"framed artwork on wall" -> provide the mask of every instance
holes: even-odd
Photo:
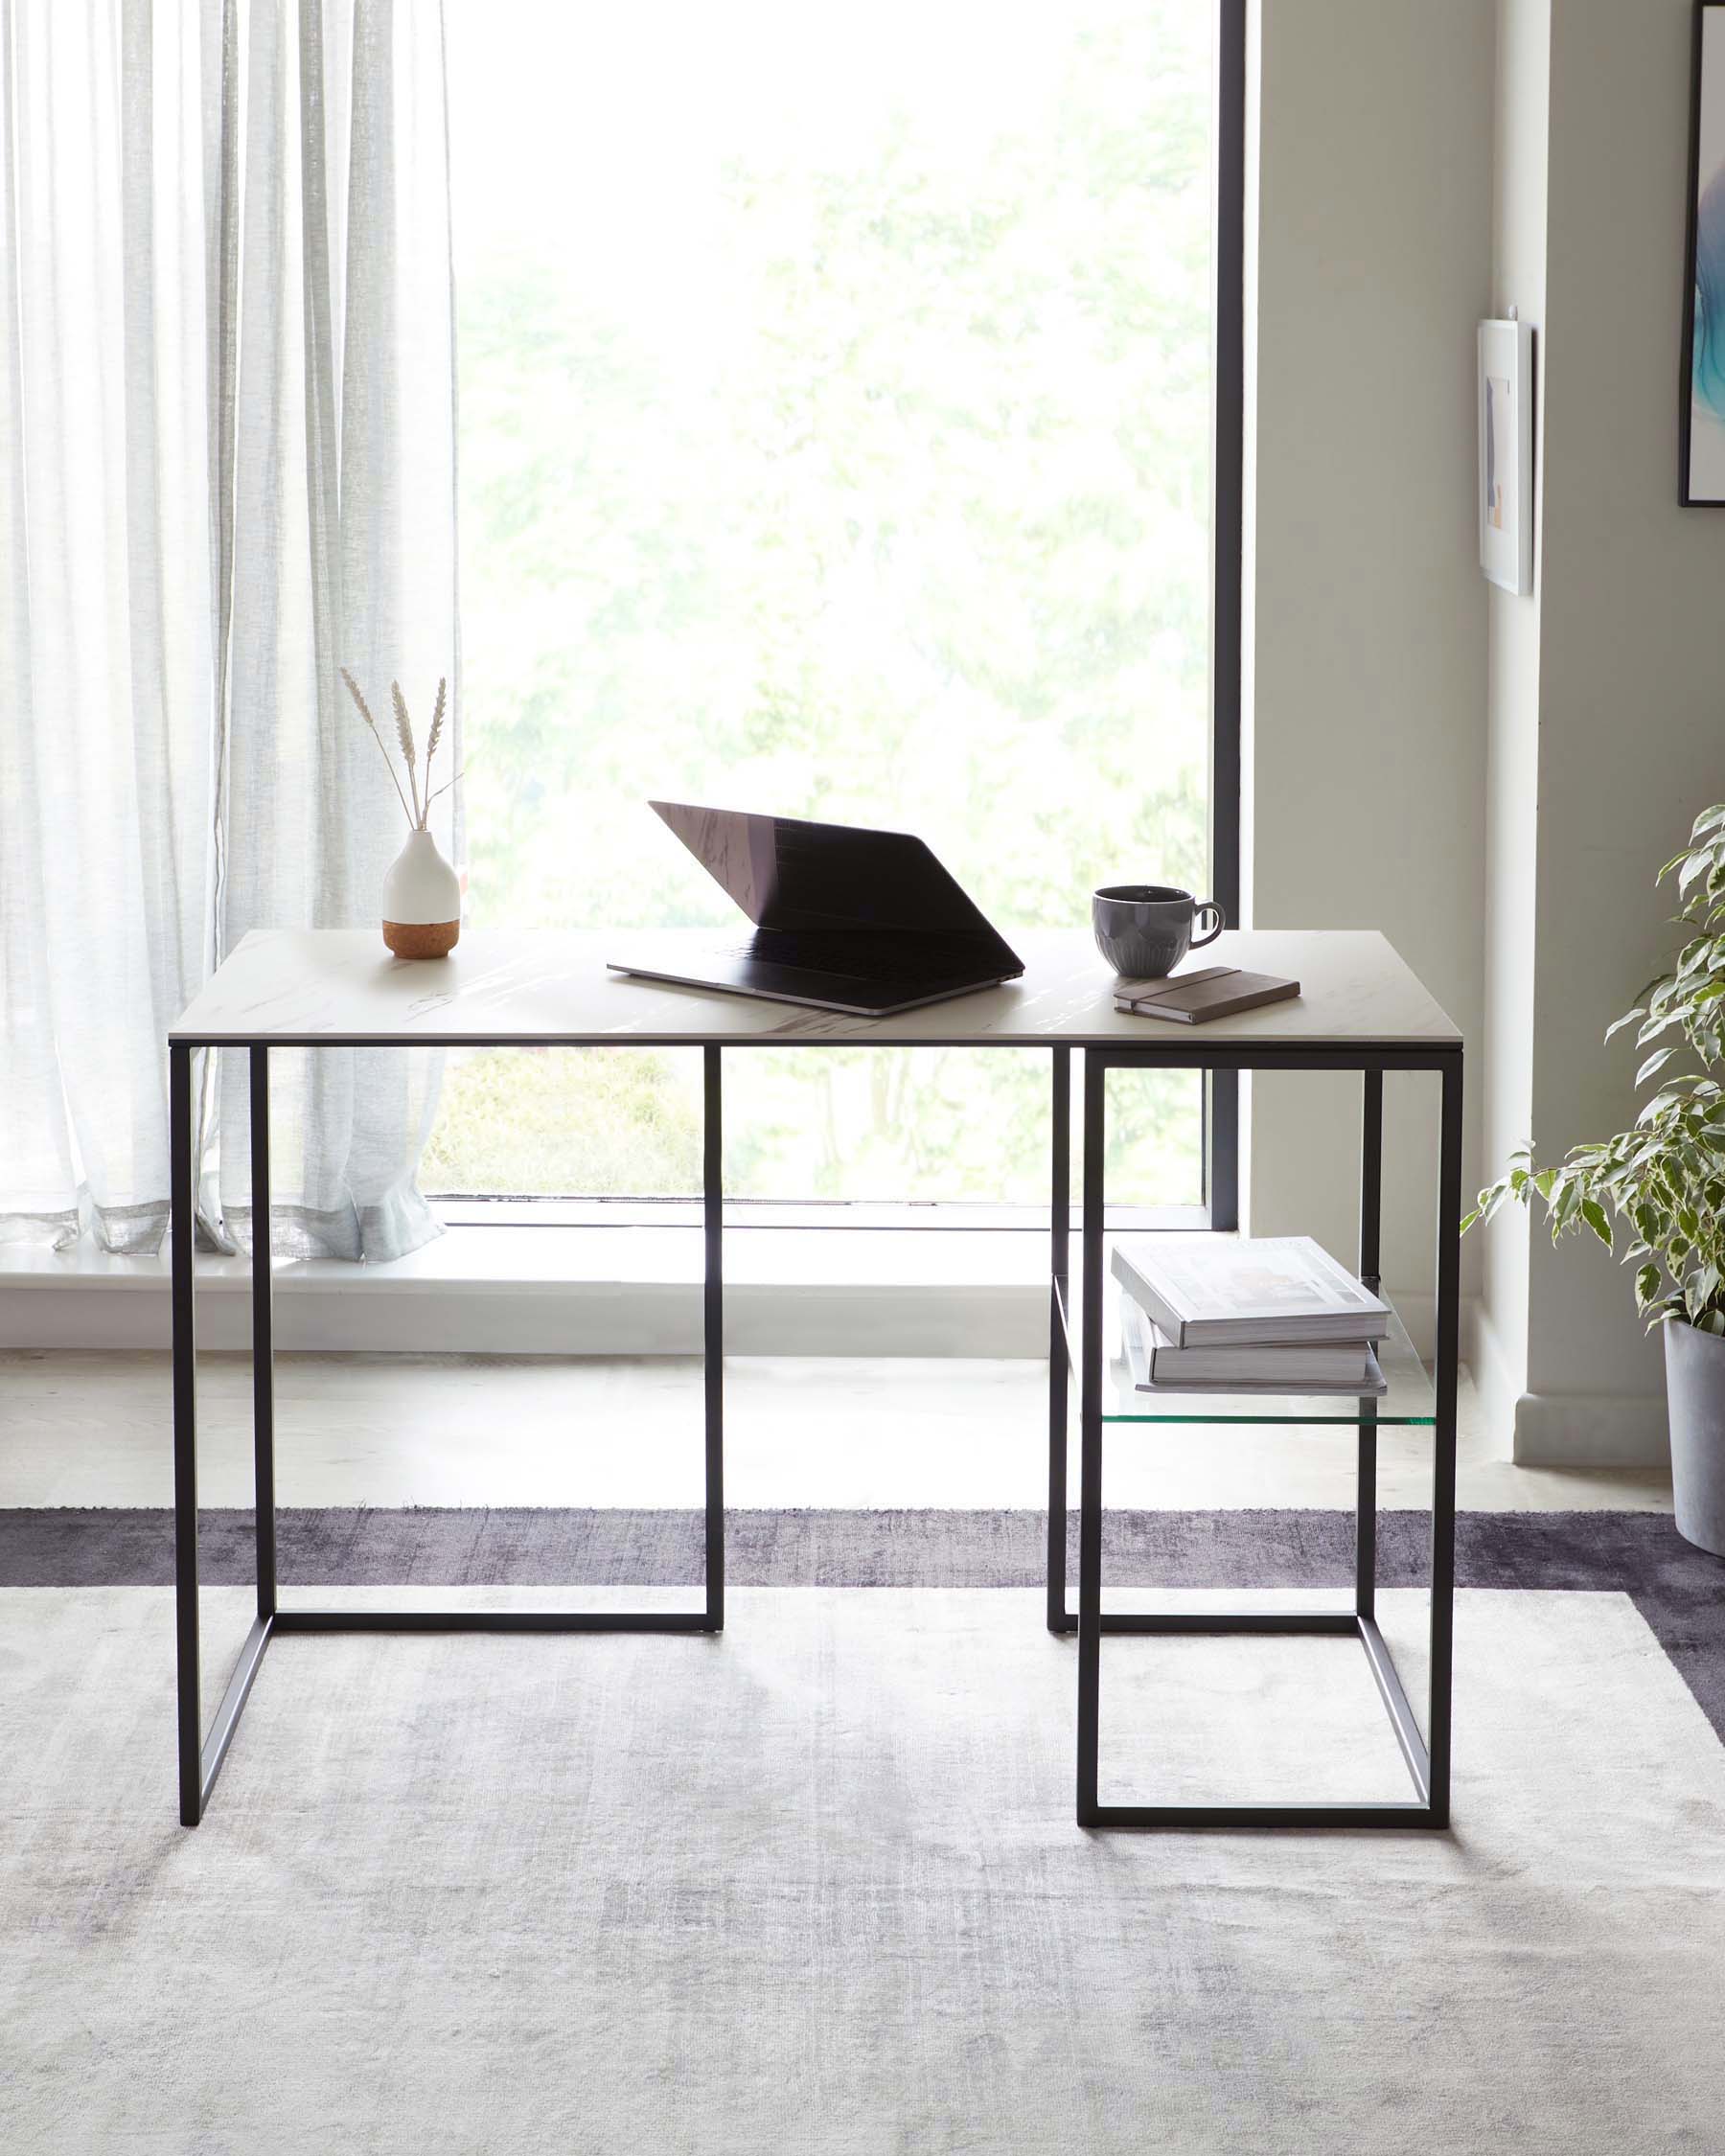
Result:
[[[1698,0],[1695,11],[1687,264],[1680,407],[1680,500],[1685,506],[1725,505],[1725,0]]]
[[[1531,328],[1516,319],[1482,321],[1478,333],[1479,492],[1481,566],[1488,580],[1507,591],[1525,595],[1533,589],[1533,382]]]

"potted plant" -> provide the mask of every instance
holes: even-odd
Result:
[[[1506,1204],[1542,1201],[1554,1239],[1582,1228],[1614,1250],[1619,1223],[1625,1230],[1638,1309],[1650,1324],[1663,1324],[1676,1524],[1688,1541],[1725,1556],[1725,804],[1705,810],[1695,820],[1689,844],[1660,870],[1658,883],[1674,877],[1683,911],[1675,918],[1690,933],[1671,969],[1647,985],[1634,1008],[1609,1027],[1606,1039],[1632,1025],[1644,1055],[1634,1084],[1655,1087],[1630,1128],[1602,1142],[1576,1147],[1558,1165],[1538,1167],[1530,1146],[1513,1157],[1506,1176],[1483,1191],[1460,1229],[1491,1217]]]

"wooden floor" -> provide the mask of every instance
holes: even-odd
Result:
[[[278,1486],[282,1504],[519,1504],[678,1506],[701,1501],[702,1377],[698,1361],[293,1354],[277,1358]],[[1043,1506],[1046,1495],[1046,1365],[1031,1361],[737,1358],[726,1363],[726,1501],[734,1506]],[[0,1353],[0,1506],[167,1505],[172,1498],[169,1360],[165,1353]],[[1127,1507],[1351,1506],[1355,1448],[1351,1430],[1199,1428],[1114,1430],[1107,1453],[1107,1502]],[[1475,1509],[1670,1508],[1668,1480],[1655,1474],[1534,1471],[1492,1456],[1471,1388],[1463,1377],[1459,1502]],[[213,1506],[250,1503],[250,1365],[242,1355],[200,1359],[200,1496]],[[1430,1433],[1388,1430],[1380,1436],[1380,1501],[1387,1506],[1419,1506],[1429,1498]]]

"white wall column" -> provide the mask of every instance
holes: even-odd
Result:
[[[1260,0],[1254,26],[1255,141],[1249,206],[1247,903],[1254,926],[1381,925],[1452,1011],[1469,1038],[1468,1177],[1482,1180],[1530,1135],[1548,1159],[1632,1115],[1633,1051],[1600,1036],[1673,946],[1652,876],[1704,805],[1725,797],[1725,703],[1720,666],[1725,516],[1677,506],[1677,449],[1692,11],[1690,0]],[[1664,1405],[1658,1344],[1644,1340],[1622,1274],[1597,1246],[1563,1246],[1514,1215],[1467,1245],[1463,1290],[1476,1299],[1465,1344],[1505,1443],[1526,1461],[1631,1464],[1664,1453]],[[1476,565],[1474,322],[1513,307],[1535,327],[1538,380],[1536,591],[1525,599],[1488,589]],[[1255,1232],[1312,1231],[1350,1257],[1356,1184],[1356,1089],[1339,1082],[1256,1080],[1247,1121],[1247,1219]],[[1386,1277],[1417,1332],[1430,1308],[1431,1101],[1407,1081],[1387,1100]]]
[[[1476,561],[1473,330],[1489,298],[1495,26],[1492,0],[1263,0],[1254,19],[1255,171],[1249,174],[1247,817],[1243,860],[1249,920],[1255,926],[1381,927],[1477,1044],[1483,1018],[1486,597]],[[1359,1079],[1276,1076],[1251,1081],[1246,1183],[1248,1224],[1255,1233],[1312,1232],[1351,1262],[1357,1223]],[[1386,1087],[1385,1277],[1417,1339],[1430,1336],[1436,1185],[1436,1081],[1393,1076]],[[1468,1161],[1478,1161],[1481,1092],[1477,1074],[1470,1085]]]
[[[1725,797],[1725,697],[1720,669],[1725,518],[1677,505],[1692,18],[1689,0],[1502,0],[1507,28],[1505,126],[1512,171],[1545,160],[1542,421],[1543,509],[1538,596],[1494,608],[1493,742],[1505,748],[1498,802],[1506,841],[1494,856],[1492,956],[1530,998],[1530,1124],[1495,1130],[1499,1142],[1533,1136],[1546,1158],[1616,1129],[1634,1112],[1632,1040],[1600,1046],[1602,1032],[1673,950],[1672,903],[1651,889],[1657,865],[1679,847],[1698,808]],[[1552,1247],[1535,1229],[1527,1257],[1524,1386],[1515,1412],[1516,1457],[1549,1462],[1649,1460],[1666,1450],[1659,1343],[1644,1338],[1623,1275],[1598,1245]],[[1502,299],[1532,251],[1536,191],[1530,179],[1518,199],[1506,189],[1497,237]],[[1494,1250],[1485,1313],[1497,1337],[1513,1339],[1519,1316],[1514,1258],[1500,1271]],[[1507,1102],[1528,1048],[1503,1013],[1488,1043]],[[1541,112],[1533,44],[1549,35],[1549,109]]]

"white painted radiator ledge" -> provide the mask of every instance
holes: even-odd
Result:
[[[452,1227],[446,1235],[398,1262],[363,1267],[329,1260],[277,1264],[275,1342],[285,1350],[564,1354],[692,1354],[701,1351],[701,1236],[686,1227]],[[727,1227],[724,1249],[726,1349],[737,1354],[935,1356],[1040,1359],[1047,1353],[1046,1235],[1011,1228],[945,1233],[917,1228],[845,1231]],[[115,1258],[86,1250],[65,1254],[12,1245],[0,1250],[0,1348],[149,1348],[170,1344],[171,1317],[167,1257]],[[248,1258],[200,1255],[196,1266],[199,1346],[235,1351],[249,1346],[251,1269]],[[1429,1352],[1430,1296],[1396,1298],[1416,1343]]]
[[[359,1267],[327,1259],[277,1264],[275,1341],[282,1349],[376,1349],[401,1352],[682,1354],[701,1350],[701,1235],[682,1227],[457,1227],[401,1261]],[[1046,1354],[1046,1237],[1011,1229],[946,1235],[917,1229],[843,1232],[727,1227],[724,1253],[727,1346],[732,1352],[1033,1357]],[[86,1250],[65,1254],[13,1246],[0,1253],[0,1347],[130,1348],[167,1345],[171,1337],[167,1256],[118,1258]],[[223,1349],[249,1345],[251,1269],[246,1257],[199,1256],[196,1271],[199,1346]]]

